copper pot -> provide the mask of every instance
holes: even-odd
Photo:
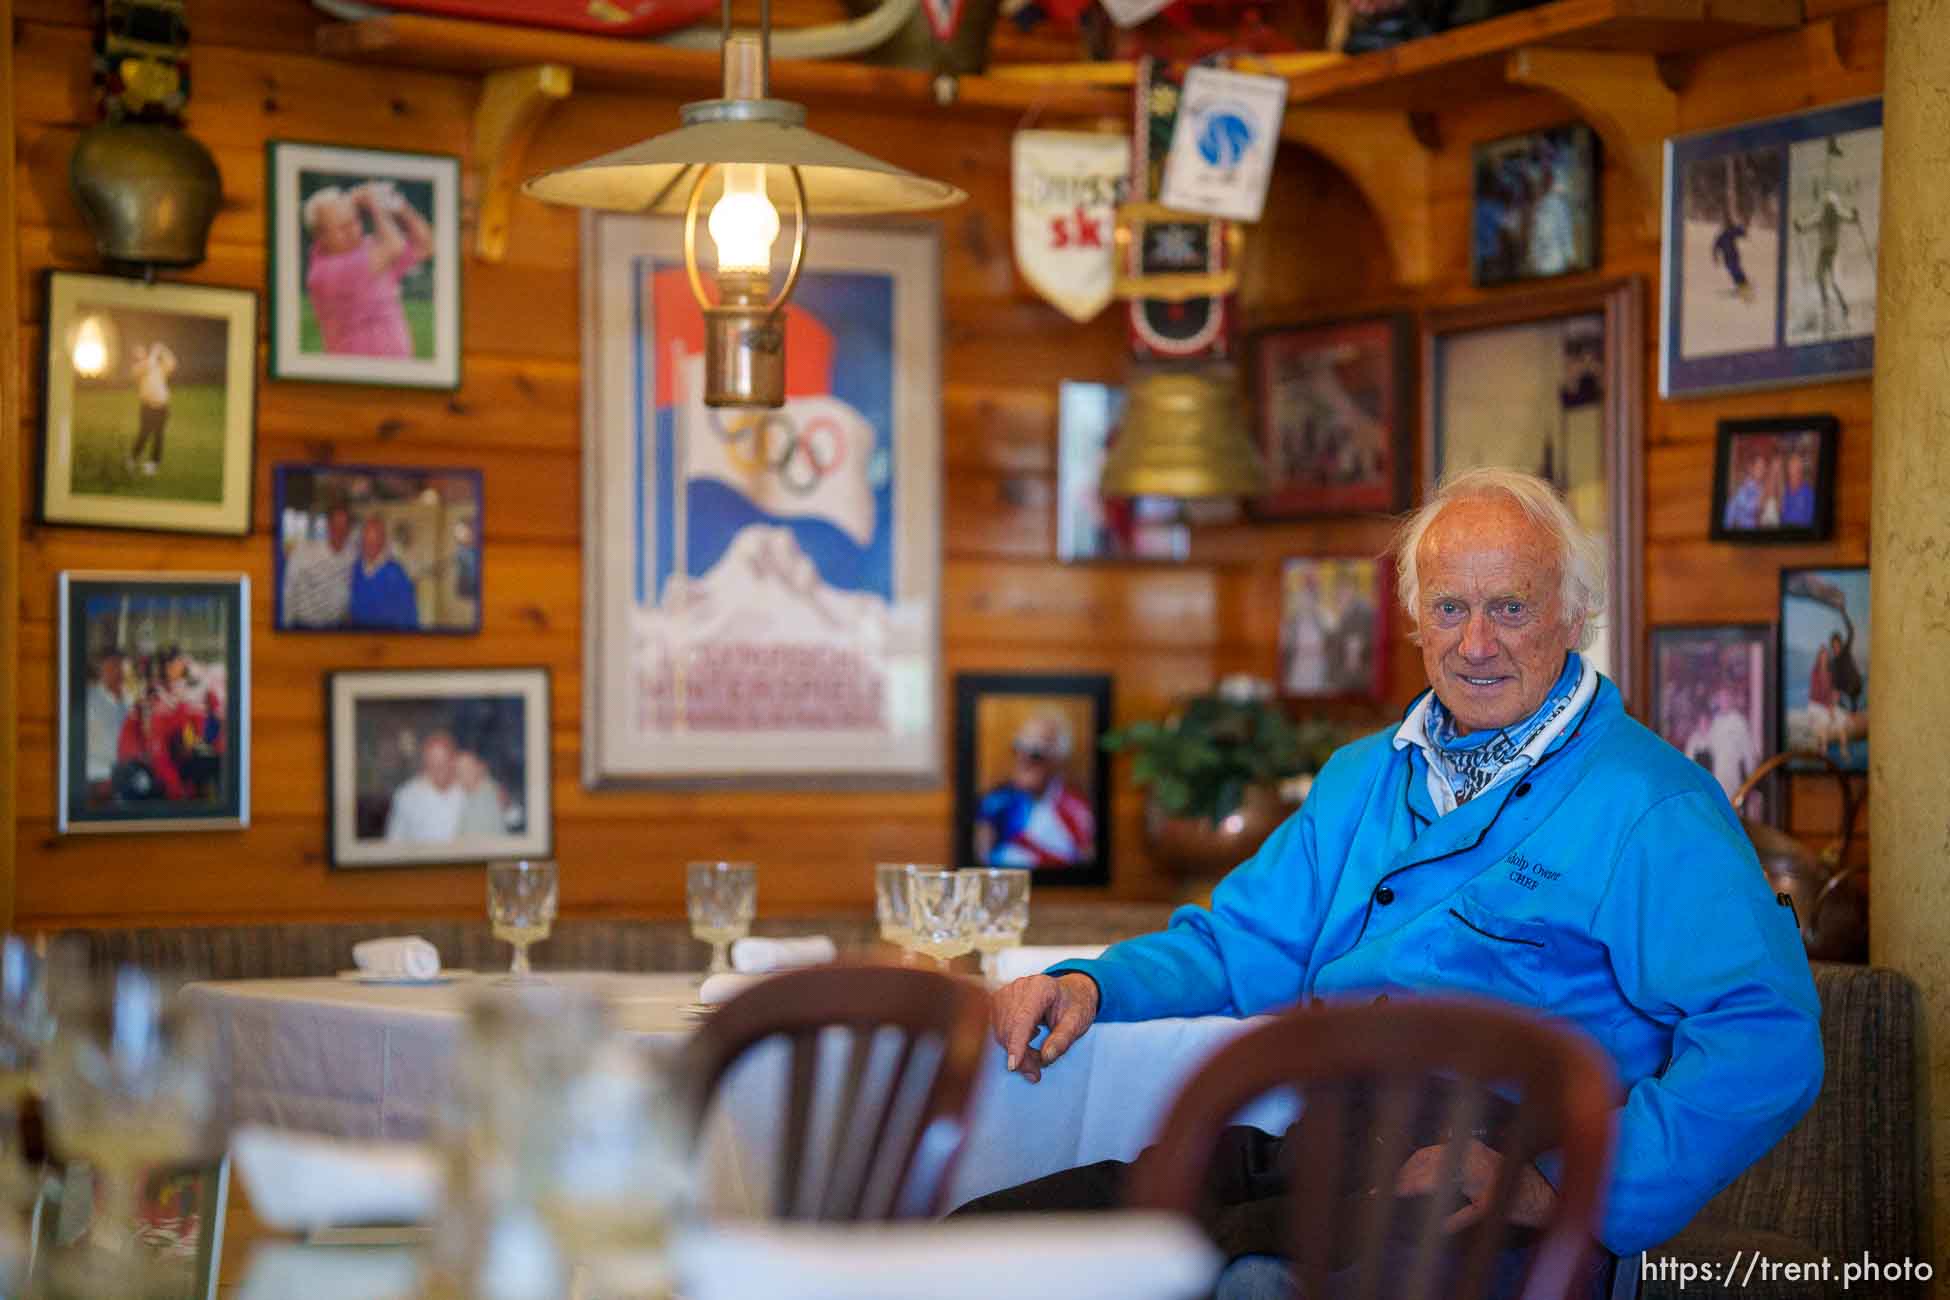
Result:
[[[1733,797],[1738,809],[1754,787],[1769,774],[1795,758],[1825,764],[1842,788],[1842,837],[1817,854],[1796,837],[1773,826],[1742,817],[1742,821],[1772,888],[1791,901],[1804,946],[1811,960],[1858,962],[1867,960],[1867,899],[1852,880],[1859,868],[1846,865],[1859,806],[1846,773],[1827,756],[1807,751],[1787,751],[1770,757],[1750,775]]]
[[[1294,810],[1294,806],[1282,800],[1275,785],[1249,785],[1239,808],[1216,822],[1202,817],[1176,817],[1165,815],[1153,800],[1147,799],[1145,818],[1145,838],[1150,857],[1173,873],[1184,878],[1211,880],[1220,877],[1251,856],[1272,833]]]

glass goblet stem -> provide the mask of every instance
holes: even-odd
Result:
[[[529,942],[519,940],[512,942],[514,951],[509,974],[513,978],[527,978],[532,974],[528,952]]]
[[[999,953],[992,950],[985,950],[980,954],[981,973],[985,983],[992,988],[999,983],[998,964]]]
[[[713,942],[711,962],[707,973],[713,975],[730,973],[732,969],[728,959],[728,943],[722,940]]]

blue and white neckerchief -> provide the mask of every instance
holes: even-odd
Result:
[[[1418,747],[1428,763],[1428,789],[1439,816],[1447,814],[1472,798],[1531,769],[1596,692],[1600,674],[1573,651],[1543,704],[1526,718],[1503,729],[1457,735],[1453,719],[1432,690],[1419,701],[1397,729],[1394,748]]]

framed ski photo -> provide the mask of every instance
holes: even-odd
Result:
[[[1661,396],[1679,397],[1731,390],[1800,384],[1869,373],[1873,366],[1881,163],[1882,101],[1875,98],[1666,141],[1663,312],[1661,324]]]

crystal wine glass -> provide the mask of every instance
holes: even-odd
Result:
[[[749,863],[721,862],[694,862],[687,865],[687,909],[694,937],[711,945],[713,950],[706,976],[730,972],[727,950],[732,942],[747,935],[756,911],[757,884],[755,866]]]
[[[926,868],[907,863],[883,863],[876,866],[876,912],[881,940],[905,951],[912,943],[912,932],[909,921],[910,881],[915,872]]]
[[[935,958],[941,969],[946,970],[951,959],[973,950],[973,904],[976,894],[972,872],[944,871],[914,871],[910,884],[910,921],[915,949]]]
[[[558,906],[558,868],[553,861],[522,860],[492,863],[487,868],[488,909],[494,936],[515,946],[511,967],[501,983],[531,982],[540,979],[532,973],[528,956],[529,945],[548,938]]]
[[[214,1144],[215,1099],[206,1026],[175,999],[165,981],[151,972],[127,965],[105,974],[64,978],[56,990],[58,1028],[48,1053],[46,1076],[50,1140],[65,1159],[85,1162],[94,1171],[92,1207],[87,1234],[50,1264],[55,1292],[81,1296],[149,1297],[181,1283],[138,1238],[141,1180],[148,1169],[206,1154]]]
[[[973,906],[973,946],[981,954],[982,974],[991,987],[998,983],[997,954],[1004,949],[1019,946],[1028,923],[1031,888],[1031,872],[1020,868],[983,868],[966,871],[974,880],[975,900]]]

